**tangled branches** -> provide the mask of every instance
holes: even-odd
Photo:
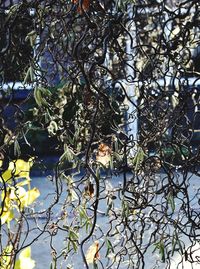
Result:
[[[1,215],[1,229],[4,239],[1,240],[1,268],[21,268],[25,258],[29,259],[29,267],[33,268],[35,264],[31,257],[29,245],[33,251],[38,241],[44,239],[49,243],[46,248],[51,256],[51,268],[80,268],[84,264],[86,268],[167,268],[186,268],[199,265],[199,198],[199,83],[199,14],[200,10],[198,1],[153,1],[141,0],[129,1],[59,0],[31,1],[6,2],[1,4],[1,41],[0,49],[1,91],[1,176],[0,183],[2,196]],[[35,177],[30,183],[29,172],[33,162],[41,168],[43,153],[58,155],[53,175],[39,181]],[[36,266],[42,268],[42,254]],[[27,92],[25,97],[16,97],[23,92]],[[31,188],[35,184],[40,186]]]

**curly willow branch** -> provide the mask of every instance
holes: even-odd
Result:
[[[199,22],[200,6],[199,1],[166,1],[128,0],[124,1],[106,0],[48,0],[10,1],[4,0],[0,5],[0,150],[1,233],[0,242],[1,253],[0,264],[1,269],[16,268],[23,263],[23,253],[32,247],[32,257],[28,253],[30,268],[46,268],[51,262],[51,268],[127,268],[135,269],[158,268],[198,268],[200,260],[199,229],[200,222],[199,203],[200,199],[199,178],[200,88],[199,45],[200,35]],[[48,156],[54,156],[56,163],[47,164]],[[37,255],[38,244],[43,244],[41,254]],[[33,171],[30,181],[29,170]]]

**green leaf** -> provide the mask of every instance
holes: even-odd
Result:
[[[67,144],[65,144],[64,147],[64,152],[60,158],[60,162],[62,162],[66,160],[70,162],[74,161],[73,160],[75,155],[73,151],[69,148]]]
[[[161,241],[159,251],[162,263],[163,262],[165,262],[165,247],[163,241]]]
[[[40,88],[36,87],[35,86],[34,93],[34,98],[38,106],[41,107],[42,105],[42,98]]]
[[[98,269],[98,266],[96,262],[94,261],[93,265],[93,269]]]
[[[170,193],[169,194],[167,198],[167,200],[171,208],[172,212],[173,214],[175,210],[175,203],[173,195]]]
[[[106,247],[107,245],[106,258],[111,252],[114,253],[114,249],[110,240],[106,238]]]
[[[31,75],[30,72],[31,71],[30,67],[29,67],[26,73],[23,83],[24,84],[28,83]]]
[[[160,258],[162,262],[165,262],[165,246],[163,240],[161,239],[160,241],[154,244],[155,245],[155,249],[153,251],[154,253],[157,248],[159,250]]]
[[[172,251],[171,255],[173,256],[175,251],[175,248],[177,244],[177,234],[175,233],[173,234],[172,243]]]
[[[68,252],[70,249],[70,247],[71,245],[76,253],[78,249],[78,242],[79,234],[70,228],[68,235],[69,239],[67,249],[68,247]]]
[[[15,140],[14,143],[14,155],[16,156],[20,156],[21,152],[20,146],[17,140]]]
[[[137,153],[135,155],[132,161],[132,165],[134,166],[134,170],[137,171],[138,171],[141,165],[144,160],[145,156],[145,154],[142,148],[139,148]]]
[[[25,41],[28,41],[29,39],[31,47],[34,47],[37,35],[36,31],[34,30],[32,30],[32,31],[28,33],[25,39]]]

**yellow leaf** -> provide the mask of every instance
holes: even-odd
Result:
[[[7,246],[3,249],[2,255],[1,253],[0,258],[0,266],[1,264],[0,268],[2,269],[6,269],[10,268],[10,264],[12,252],[13,248],[12,245],[9,245]]]
[[[89,248],[86,254],[86,260],[88,264],[92,264],[91,263],[93,264],[96,260],[100,258],[99,251],[99,242],[97,241],[95,241]]]
[[[4,223],[9,223],[14,217],[14,215],[13,210],[8,210],[6,209],[2,214],[0,218],[1,220],[1,225],[6,224]]]
[[[26,195],[26,190],[22,187],[18,186],[20,187],[17,186],[16,188],[12,187],[10,192],[10,196],[9,196],[11,200],[19,200]]]
[[[1,200],[4,201],[4,206],[3,204],[4,208],[5,211],[5,208],[9,208],[11,203],[10,194],[11,190],[10,192],[10,188],[7,188],[5,192],[4,190],[1,194]]]
[[[9,165],[8,169],[4,172],[3,173],[1,176],[4,181],[9,181],[12,177],[12,176],[15,172],[15,167],[13,162],[10,162]]]
[[[32,248],[28,247],[21,251],[21,252],[19,256],[19,259],[16,261],[14,269],[33,269],[35,266],[35,262],[32,258],[31,260],[31,249]]]
[[[2,201],[4,201],[3,213],[1,217],[1,221],[3,225],[5,222],[9,223],[14,217],[13,211],[12,210],[13,208],[17,208],[17,210],[23,209],[23,208],[28,206],[31,204],[39,197],[40,193],[38,189],[36,188],[26,191],[23,187],[18,186],[16,187],[11,187],[7,189],[6,194],[3,191],[1,195],[2,197]]]
[[[39,196],[40,195],[40,191],[36,188],[34,188],[26,192],[26,194],[22,197],[21,197],[20,201],[21,207],[26,207],[33,203]]]
[[[19,259],[30,258],[31,256],[31,249],[32,248],[28,247],[26,248],[20,253],[19,258]]]
[[[33,163],[33,158],[30,158],[27,162],[21,159],[15,160],[10,162],[9,165],[8,169],[4,172],[3,172],[2,176],[1,176],[3,180],[7,182],[8,181],[14,177],[17,178],[25,178],[29,179],[30,169],[32,167]],[[0,166],[2,166],[2,160],[0,163]]]

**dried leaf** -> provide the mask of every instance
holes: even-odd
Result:
[[[86,260],[88,264],[93,264],[96,260],[100,258],[99,251],[99,242],[97,241],[95,241],[89,248],[86,254]]]
[[[80,14],[84,13],[82,11],[82,9],[86,12],[87,11],[88,11],[90,4],[90,0],[83,0],[82,5],[82,7],[81,6],[79,3],[79,0],[73,0],[71,1],[75,4],[78,4],[77,12]]]
[[[108,167],[111,160],[111,154],[112,152],[110,148],[106,144],[102,143],[99,146],[98,151],[96,157],[96,161],[100,163],[104,166]]]
[[[91,199],[94,195],[94,183],[93,185],[90,181],[87,186],[85,188],[85,194],[89,196]]]

